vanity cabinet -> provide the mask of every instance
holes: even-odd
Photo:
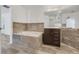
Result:
[[[43,43],[47,45],[57,46],[60,47],[60,29],[47,28],[44,29],[43,39]]]

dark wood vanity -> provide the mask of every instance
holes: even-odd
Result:
[[[44,30],[43,39],[43,43],[47,45],[57,46],[60,47],[60,29],[58,28],[45,28]]]

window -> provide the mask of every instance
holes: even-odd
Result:
[[[68,18],[66,21],[66,27],[69,28],[75,28],[75,19],[73,18]]]

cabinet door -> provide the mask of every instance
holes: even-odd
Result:
[[[44,30],[43,39],[43,43],[46,44],[50,44],[51,39],[48,38],[51,38],[50,33],[51,32],[47,29]]]
[[[46,44],[50,44],[51,39],[48,38],[51,36],[44,34],[43,35],[43,43]]]
[[[60,46],[60,30],[58,29],[59,30],[55,29],[57,30],[53,29],[45,29],[43,36],[43,43],[48,45],[59,46]]]

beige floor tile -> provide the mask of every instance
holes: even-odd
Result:
[[[40,50],[38,50],[34,53],[41,54],[78,54],[79,52],[79,50],[67,45],[62,43],[61,46],[62,47],[58,47],[46,45],[41,45],[43,46],[38,49]],[[2,54],[29,54],[28,51],[25,51],[21,49],[17,50],[19,49],[15,48],[7,47],[10,45],[5,45],[5,44],[4,42],[1,46],[1,42],[0,44],[0,50]],[[0,41],[4,39],[5,40],[7,38],[2,36],[2,39],[1,36],[0,37]],[[29,52],[31,53],[30,50]],[[2,46],[2,49],[1,47]]]

